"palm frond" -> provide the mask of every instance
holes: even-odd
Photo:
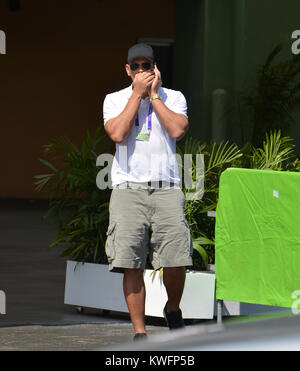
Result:
[[[275,130],[268,133],[266,133],[266,137],[263,143],[263,148],[253,148],[252,167],[259,169],[263,169],[282,170],[283,164],[288,161],[295,156],[294,151],[294,146],[290,137],[281,137],[281,130]]]
[[[222,165],[230,163],[243,155],[240,151],[238,147],[234,144],[229,145],[228,141],[224,143],[223,141],[218,145],[215,143],[213,143],[212,148],[207,167],[205,169],[205,174],[207,174],[213,170],[214,168],[222,166]]]

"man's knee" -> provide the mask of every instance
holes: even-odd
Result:
[[[129,294],[135,293],[140,293],[143,289],[145,285],[143,277],[143,270],[141,269],[125,269],[124,272],[124,277],[123,284],[125,296]]]
[[[180,274],[180,275],[185,273],[185,267],[181,266],[179,267],[164,267],[163,271],[165,275],[166,274]]]
[[[124,271],[124,276],[128,277],[137,278],[143,278],[144,269],[143,271],[143,269],[129,268],[125,268]]]

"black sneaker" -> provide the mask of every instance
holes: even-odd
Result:
[[[143,340],[147,339],[147,334],[145,333],[136,333],[134,336],[133,341],[136,341]]]
[[[184,322],[182,318],[182,313],[180,309],[176,310],[178,311],[167,312],[167,304],[169,303],[166,303],[163,313],[167,324],[170,330],[184,328],[185,326]]]

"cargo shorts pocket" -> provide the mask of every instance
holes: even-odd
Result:
[[[114,260],[115,256],[115,238],[116,222],[111,222],[109,225],[109,226],[106,233],[107,237],[105,246],[105,250],[107,257],[109,263],[110,263]]]
[[[186,236],[187,246],[189,250],[189,256],[192,257],[193,253],[193,244],[191,235],[190,231],[190,227],[188,222],[185,218],[183,221],[183,222],[185,226],[185,230]]]

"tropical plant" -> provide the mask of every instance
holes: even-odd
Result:
[[[233,163],[236,168],[237,167],[265,170],[288,171],[299,171],[300,163],[295,151],[295,146],[291,137],[287,136],[282,137],[281,130],[275,130],[265,133],[265,138],[262,144],[262,148],[257,148],[248,142],[241,150],[243,157]]]
[[[184,174],[184,154],[197,155],[201,154],[203,157],[203,170],[200,174],[204,180],[203,184],[202,197],[192,200],[186,199],[185,214],[190,226],[194,249],[198,254],[193,255],[194,268],[199,269],[206,269],[207,265],[214,263],[214,231],[215,219],[208,216],[208,212],[216,210],[218,198],[219,180],[221,174],[226,168],[231,166],[233,162],[243,155],[236,145],[228,142],[217,144],[216,142],[210,143],[200,143],[200,141],[191,137],[187,137],[183,149],[177,146],[177,152],[182,158],[181,162],[182,166],[181,170]],[[201,179],[197,179],[199,176],[199,171],[197,171],[197,163],[193,159],[191,171],[191,175],[193,182],[201,182]],[[187,195],[189,191],[183,182],[183,192]]]
[[[77,261],[100,263],[107,262],[104,249],[105,239],[105,234],[108,224],[108,210],[110,191],[101,191],[97,188],[96,179],[99,169],[96,165],[96,160],[99,153],[109,152],[111,149],[100,126],[92,137],[88,130],[86,136],[80,148],[64,136],[53,140],[48,144],[44,146],[44,154],[48,158],[39,160],[51,171],[45,174],[35,176],[35,182],[36,190],[46,193],[50,200],[49,210],[43,217],[54,216],[59,220],[58,234],[49,247],[59,245],[65,247],[60,256],[67,256]]]
[[[284,170],[285,166],[293,155],[294,149],[294,145],[291,144],[292,139],[289,137],[281,137],[281,132],[274,130],[274,132],[266,133],[266,139],[263,143],[263,148],[257,148],[253,147],[253,154],[251,160],[251,168],[260,169],[270,169],[279,171]]]
[[[101,153],[110,153],[113,149],[106,141],[107,136],[103,134],[99,128],[93,137],[88,133],[80,148],[65,137],[56,139],[44,146],[46,159],[39,160],[51,171],[45,174],[35,176],[36,189],[45,192],[50,198],[50,207],[45,217],[52,215],[59,218],[59,225],[58,234],[49,247],[57,245],[64,247],[61,256],[66,256],[74,260],[107,264],[104,246],[106,238],[105,233],[108,226],[109,214],[108,210],[110,190],[101,191],[97,188],[96,179],[99,169],[96,165],[97,156]],[[187,172],[195,184],[203,182],[204,186],[196,198],[190,197],[190,190],[183,180],[182,188],[186,197],[185,214],[190,226],[194,249],[193,262],[193,269],[205,270],[208,264],[214,264],[215,219],[207,214],[217,209],[220,176],[227,167],[237,167],[283,171],[300,171],[300,162],[295,153],[295,149],[291,137],[282,137],[279,129],[266,133],[262,148],[256,148],[248,142],[241,150],[234,144],[227,142],[215,143],[201,143],[197,138],[187,137],[182,147],[177,145],[177,152],[181,159],[179,162],[181,173]],[[186,166],[183,155],[189,155],[192,159],[191,166]],[[199,173],[197,155],[201,157]]]
[[[205,269],[208,264],[214,264],[214,244],[215,218],[209,216],[208,213],[216,210],[218,201],[219,185],[220,176],[225,169],[229,167],[248,168],[252,169],[284,171],[300,171],[300,162],[296,155],[294,146],[290,137],[281,137],[281,130],[274,130],[265,134],[265,138],[262,148],[255,148],[252,144],[248,143],[240,149],[234,144],[229,145],[228,142],[201,144],[199,140],[188,137],[185,142],[184,149],[178,147],[177,152],[182,156],[187,153],[195,155],[201,153],[204,157],[204,190],[202,199],[186,200],[185,213],[190,226],[194,249],[196,252],[193,256],[194,269]],[[193,160],[192,175],[194,182],[196,179],[196,162]],[[188,193],[187,187],[183,187],[184,194]],[[182,163],[184,168],[184,160],[180,162]]]

